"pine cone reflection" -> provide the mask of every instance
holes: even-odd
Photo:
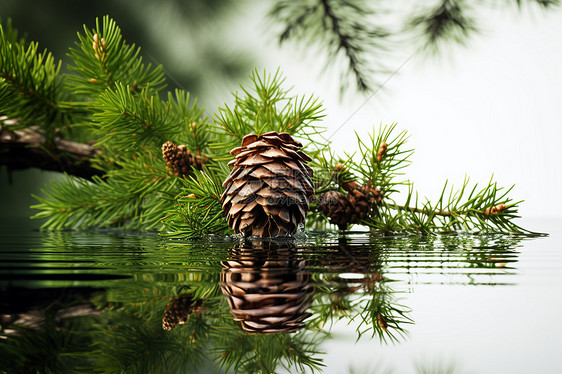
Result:
[[[295,258],[295,250],[290,248],[263,249],[249,248],[236,248],[231,250],[230,261],[222,261],[221,286],[223,293],[227,298],[231,309],[231,313],[236,321],[240,321],[243,329],[248,332],[255,333],[263,333],[290,332],[298,330],[304,326],[304,320],[311,315],[306,312],[312,301],[311,297],[314,289],[310,282],[310,275],[305,268],[305,261]]]
[[[202,300],[193,300],[191,295],[185,294],[177,297],[171,297],[167,305],[162,322],[162,326],[164,330],[170,330],[174,328],[179,324],[183,324],[187,322],[191,313],[200,311],[202,306]]]

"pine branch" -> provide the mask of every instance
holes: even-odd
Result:
[[[469,190],[469,181],[467,177],[460,189],[456,190],[451,187],[447,196],[447,182],[444,187],[439,198],[432,202],[428,200],[420,206],[417,195],[410,184],[405,203],[401,205],[393,202],[384,202],[379,209],[379,215],[368,219],[365,223],[371,227],[388,231],[411,231],[426,234],[464,230],[470,232],[477,230],[481,232],[508,232],[524,234],[533,234],[513,222],[513,219],[518,218],[517,209],[520,202],[514,202],[507,196],[513,187],[505,190],[491,179],[485,187],[479,190],[477,183]]]
[[[56,63],[54,58],[48,51],[39,52],[38,44],[34,42],[27,44],[25,39],[17,39],[17,33],[8,21],[6,28],[0,24],[0,115],[12,119],[17,119],[22,126],[37,125],[47,131],[47,142],[51,143],[51,139],[54,134],[54,125],[63,120],[64,116],[57,103],[63,98],[62,79],[60,74],[61,62]]]
[[[277,71],[274,75],[260,74],[255,70],[250,77],[251,83],[246,86],[240,86],[244,95],[234,94],[235,100],[233,108],[226,106],[219,109],[216,119],[216,127],[215,132],[217,139],[211,147],[217,150],[221,150],[225,153],[220,159],[226,160],[230,158],[229,151],[233,148],[239,146],[242,139],[245,135],[252,133],[258,135],[270,131],[285,132],[307,140],[311,143],[318,140],[314,139],[323,132],[323,128],[314,124],[323,117],[321,104],[313,96],[305,97],[291,96],[290,91],[282,87],[285,78]]]
[[[332,155],[332,160],[323,162],[323,167],[328,167],[331,173],[318,172],[316,184],[324,194],[320,196],[317,207],[334,223],[343,228],[350,224],[360,223],[384,232],[413,232],[427,234],[464,230],[470,232],[475,230],[493,232],[531,233],[512,222],[517,218],[517,209],[520,202],[514,202],[507,196],[512,188],[506,190],[500,187],[492,180],[479,191],[477,185],[468,190],[468,177],[459,190],[455,190],[452,186],[448,191],[447,182],[438,198],[420,203],[411,181],[398,179],[403,175],[403,169],[410,163],[409,158],[414,150],[404,148],[407,138],[406,131],[394,136],[395,125],[380,126],[377,133],[373,132],[366,141],[357,136],[359,151],[357,157],[347,154],[346,162],[336,163],[337,158]],[[408,187],[404,204],[396,204],[396,196],[400,191],[400,187]],[[339,191],[329,195],[329,191]]]
[[[31,126],[21,130],[11,130],[6,126],[0,125],[0,165],[7,165],[8,170],[18,170],[30,168],[37,168],[45,170],[62,172],[91,180],[95,176],[100,176],[104,174],[92,164],[91,159],[100,152],[90,145],[66,140],[55,136],[53,145],[48,148],[46,142],[44,131],[37,126]]]
[[[319,44],[326,49],[330,60],[337,60],[339,55],[346,60],[349,72],[354,78],[357,88],[361,91],[373,91],[380,86],[373,78],[373,73],[380,73],[386,70],[381,62],[380,55],[386,55],[385,41],[390,35],[389,31],[382,27],[372,25],[369,18],[374,13],[363,1],[314,0],[301,2],[286,1],[278,1],[269,14],[276,22],[282,23],[284,27],[279,36],[280,44],[297,37],[306,42]],[[376,54],[378,58],[374,62],[368,59],[369,53]],[[346,74],[342,74],[342,91],[345,87]],[[379,66],[375,71],[372,66]]]
[[[169,208],[173,203],[173,198],[177,192],[177,178],[170,178],[154,176],[148,180],[145,173],[136,174],[131,173],[122,177],[109,176],[106,180],[93,176],[92,182],[68,176],[63,180],[51,182],[43,191],[46,197],[34,196],[40,203],[31,207],[40,211],[31,218],[36,219],[48,219],[41,228],[52,230],[59,230],[65,228],[75,228],[116,227],[145,230],[158,227],[162,212]]]
[[[151,64],[145,65],[140,54],[140,48],[136,48],[135,44],[129,45],[123,40],[120,28],[116,25],[115,21],[106,15],[102,20],[102,25],[96,18],[96,27],[90,30],[84,25],[84,34],[78,34],[79,39],[75,47],[70,49],[69,56],[75,64],[68,68],[77,74],[68,76],[68,88],[78,95],[88,99],[98,95],[108,88],[115,88],[117,83],[128,87],[133,93],[149,89],[154,92],[158,92],[165,87],[165,80],[161,65],[153,69]]]
[[[458,44],[465,44],[469,37],[478,31],[476,24],[475,19],[469,15],[470,11],[469,6],[464,0],[443,0],[440,4],[434,8],[427,10],[420,14],[412,17],[409,22],[409,28],[419,31],[420,35],[424,40],[422,48],[431,52],[435,53],[440,50],[443,43],[451,40]]]
[[[167,141],[181,142],[190,139],[195,142],[201,151],[206,151],[206,142],[199,136],[196,141],[195,136],[198,124],[204,121],[201,117],[204,111],[195,104],[189,106],[189,96],[181,91],[176,90],[176,98],[169,92],[167,101],[163,101],[149,90],[145,88],[137,94],[133,93],[130,88],[119,83],[115,89],[108,89],[100,95],[97,110],[93,117],[93,125],[102,135],[96,144],[109,146],[116,152],[140,151],[146,148],[159,154],[161,145]]]
[[[560,5],[560,0],[513,0],[517,7],[521,9],[523,7],[524,3],[534,3],[543,8],[546,9],[558,6]]]
[[[182,191],[175,199],[175,204],[173,209],[168,210],[162,219],[164,230],[161,235],[166,237],[190,239],[203,237],[210,234],[218,234],[222,235],[232,232],[225,219],[220,200],[222,192],[221,180],[215,173],[210,170],[201,171],[197,170],[193,170],[193,175],[186,179],[182,179],[183,187]]]
[[[370,89],[368,82],[367,74],[362,71],[359,54],[360,48],[354,44],[352,37],[343,30],[341,24],[344,20],[336,14],[334,9],[331,5],[329,0],[322,0],[320,1],[327,23],[326,27],[330,27],[336,39],[337,51],[342,50],[344,54],[347,58],[349,63],[349,68],[355,77],[357,86],[360,91],[366,91]]]
[[[363,184],[371,188],[378,188],[386,200],[390,199],[392,194],[398,192],[397,188],[407,183],[405,180],[396,180],[404,174],[403,170],[411,163],[410,158],[414,151],[413,149],[403,149],[409,136],[405,130],[394,136],[394,132],[398,124],[394,123],[386,126],[380,125],[377,132],[374,127],[368,139],[364,141],[360,135],[356,134],[360,160],[356,162],[350,155],[347,155],[350,160],[349,165],[351,171],[361,176]]]
[[[342,60],[346,62],[347,67],[342,74],[340,86],[342,91],[347,88],[348,75],[354,78],[358,91],[374,91],[382,86],[379,82],[387,78],[393,58],[389,51],[391,47],[397,51],[411,48],[410,40],[414,38],[419,51],[433,53],[443,52],[447,53],[450,45],[464,45],[479,31],[477,11],[485,12],[500,5],[515,5],[521,10],[527,5],[535,5],[543,9],[553,9],[561,4],[559,0],[470,1],[462,0],[440,0],[418,10],[418,6],[412,6],[410,10],[404,8],[403,4],[384,2],[369,2],[361,0],[303,0],[299,1],[277,0],[268,14],[275,23],[281,25],[278,35],[278,40],[281,45],[292,39],[308,50],[313,43],[324,50],[329,66],[338,65]]]

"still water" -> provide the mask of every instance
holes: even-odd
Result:
[[[313,233],[292,242],[248,242],[218,237],[198,242],[170,241],[154,234],[114,231],[41,233],[12,222],[3,222],[0,231],[0,373],[43,372],[61,373],[122,372],[139,373],[296,372],[352,373],[562,373],[562,221],[534,221],[531,228],[550,235],[535,238],[502,235],[380,236],[365,232]]]

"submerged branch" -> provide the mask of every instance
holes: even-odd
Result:
[[[93,167],[91,159],[100,152],[90,145],[71,141],[55,137],[52,145],[47,146],[44,132],[37,126],[33,126],[19,130],[11,130],[0,124],[0,165],[6,165],[9,170],[20,170],[30,168],[38,168],[43,170],[63,172],[75,176],[90,179],[94,176],[101,176],[104,172]]]

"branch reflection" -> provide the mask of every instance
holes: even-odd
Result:
[[[129,236],[119,233],[70,233],[43,234],[43,245],[13,249],[0,266],[5,278],[0,278],[0,367],[7,371],[72,372],[78,368],[92,372],[192,372],[204,366],[213,367],[212,371],[275,372],[284,367],[290,372],[316,370],[323,366],[322,343],[335,338],[330,334],[334,326],[341,324],[358,338],[375,339],[383,343],[405,344],[411,320],[408,295],[418,285],[474,285],[479,287],[512,285],[515,281],[521,237],[485,235],[461,235],[385,237],[348,233],[344,236],[312,238],[305,242],[187,242],[161,241],[149,236]]]

